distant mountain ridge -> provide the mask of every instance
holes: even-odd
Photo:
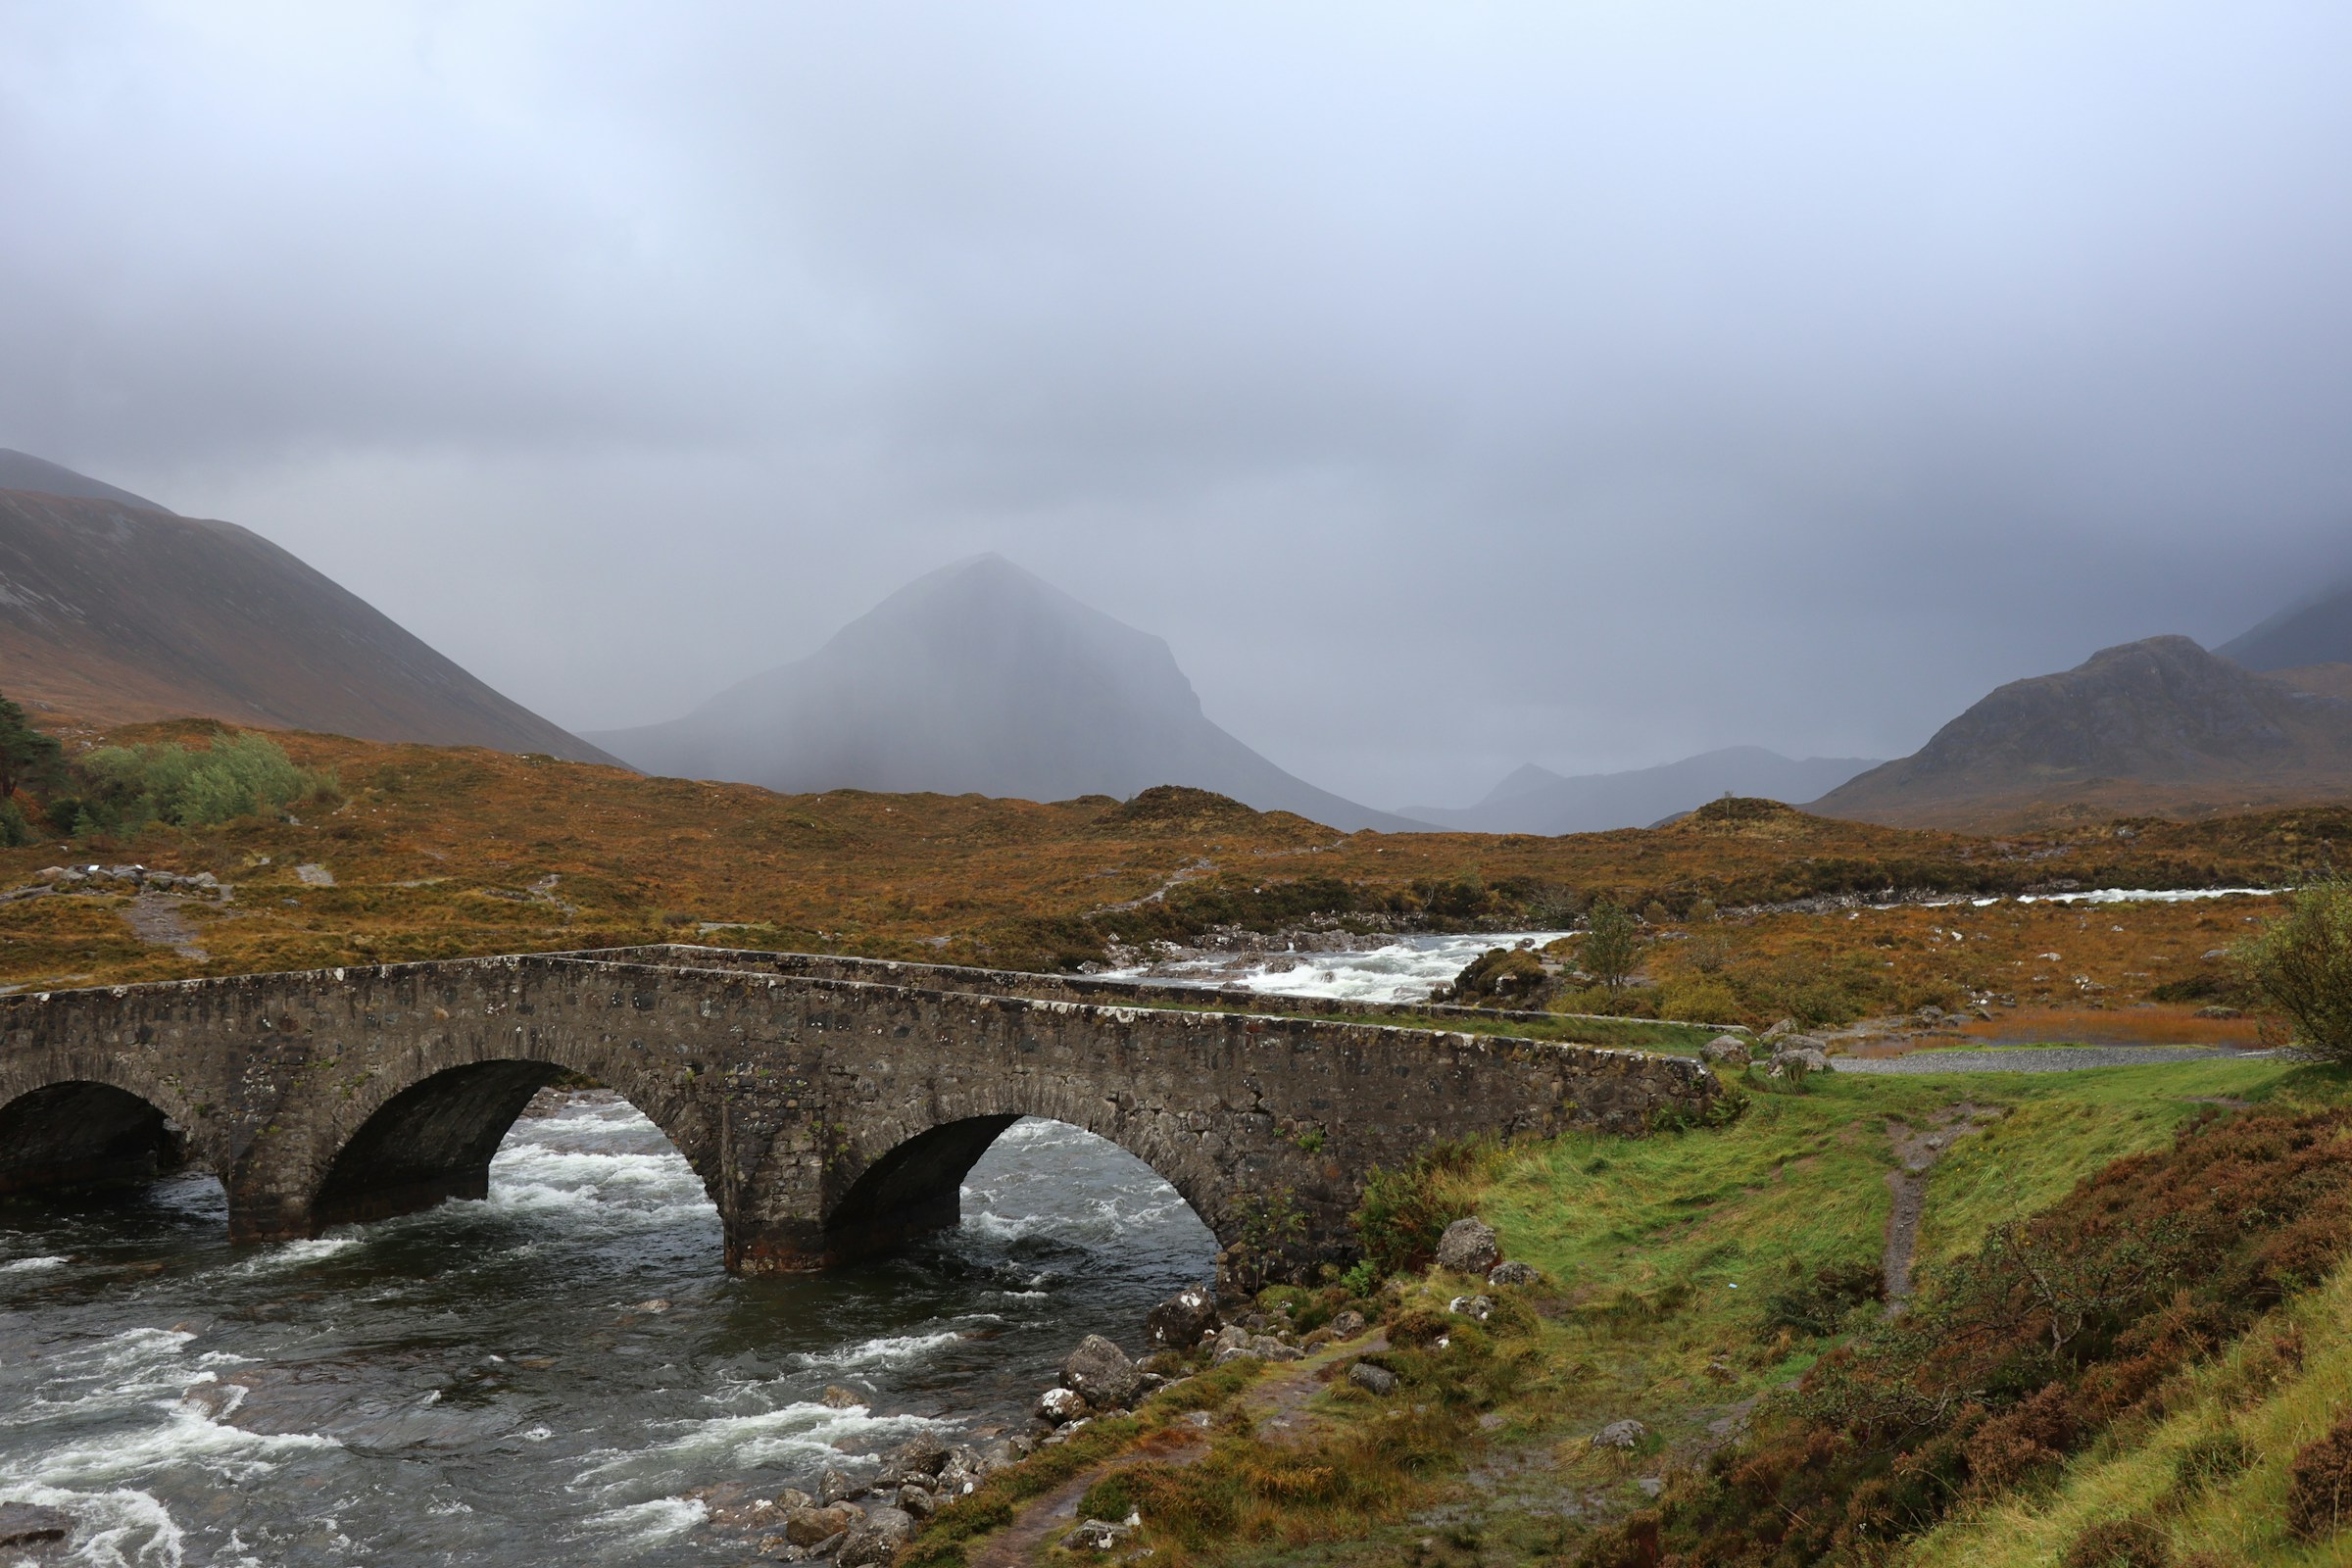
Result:
[[[2345,582],[2313,600],[2288,609],[2215,650],[2218,655],[2255,671],[2277,672],[2305,666],[2352,663],[2352,582]]]
[[[1129,798],[1153,785],[1174,784],[1214,791],[1261,810],[1288,810],[1343,830],[1425,831],[1425,826],[1349,802],[1289,774],[1209,720],[1164,640],[1126,626],[994,554],[953,564],[897,591],[808,657],[741,681],[672,722],[590,734],[590,740],[652,773],[758,784],[791,794],[846,788],[1058,800],[1093,794]]]
[[[0,693],[102,723],[195,715],[237,724],[332,732],[368,740],[478,746],[610,763],[616,760],[499,694],[358,598],[279,547],[233,523],[184,518],[138,497],[22,454],[0,455],[0,478],[42,485],[38,490],[0,488]]]
[[[1808,801],[1880,764],[1875,760],[1839,759],[1792,760],[1759,746],[1725,748],[1654,767],[1611,773],[1567,776],[1530,762],[1511,772],[1477,804],[1463,809],[1415,806],[1401,808],[1404,816],[1455,831],[1554,835],[1652,825],[1726,795],[1788,801]]]
[[[2352,795],[2352,702],[2250,671],[2181,636],[2162,636],[2100,651],[2077,669],[2004,684],[1944,726],[1918,753],[1867,772],[1806,807],[1816,813],[1893,825],[1979,829],[2134,812],[2192,814]]]

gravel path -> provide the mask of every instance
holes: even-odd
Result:
[[[2243,1059],[2273,1054],[2204,1047],[2053,1047],[1989,1051],[1934,1051],[1884,1058],[1835,1057],[1832,1064],[1837,1072],[1899,1074],[1981,1072],[2052,1072],[2091,1068],[2146,1065],[2228,1057]]]

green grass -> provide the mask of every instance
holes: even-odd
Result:
[[[1236,1448],[1232,1465],[1184,1484],[1192,1506],[1225,1496],[1251,1540],[1154,1539],[1161,1561],[1215,1565],[1337,1561],[1376,1568],[1472,1561],[1465,1549],[1431,1557],[1418,1544],[1456,1529],[1531,1560],[1570,1558],[1589,1528],[1649,1504],[1639,1483],[1691,1463],[1714,1442],[1708,1427],[1805,1369],[1838,1342],[1770,1323],[1764,1298],[1832,1265],[1878,1264],[1891,1203],[1889,1121],[1924,1127],[1960,1104],[1978,1108],[1979,1131],[1958,1141],[1930,1174],[1920,1265],[1974,1248],[1991,1226],[2051,1202],[2115,1157],[2162,1145],[2215,1102],[2319,1104],[2345,1099],[2346,1075],[2269,1058],[2218,1058],[2078,1074],[1815,1075],[1800,1092],[1750,1092],[1746,1113],[1732,1126],[1629,1139],[1582,1133],[1503,1150],[1477,1168],[1490,1175],[1476,1207],[1499,1231],[1505,1255],[1537,1265],[1550,1281],[1518,1301],[1511,1324],[1462,1342],[1510,1341],[1508,1378],[1472,1376],[1468,1360],[1450,1373],[1443,1351],[1398,1364],[1432,1380],[1405,1397],[1430,1401],[1444,1387],[1463,1472],[1415,1472],[1410,1516],[1298,1496],[1294,1519],[1244,1482],[1279,1456],[1252,1440]],[[1315,1426],[1299,1451],[1315,1464],[1348,1463],[1383,1416],[1379,1402],[1339,1383],[1305,1407]],[[1418,1318],[1458,1325],[1446,1303],[1473,1282],[1437,1276],[1383,1296],[1391,1333]],[[1594,1448],[1588,1440],[1603,1423],[1632,1416],[1651,1435],[1633,1452]],[[2352,1391],[2352,1349],[2338,1382],[2318,1384],[2300,1420]],[[2276,1486],[2249,1475],[2245,1519],[2277,1514]],[[2053,1554],[1955,1551],[1936,1562],[2056,1562]],[[971,1509],[960,1529],[978,1534],[1004,1504],[1000,1496]],[[1585,1499],[1573,1522],[1556,1512],[1561,1495]],[[2352,1284],[2344,1285],[2343,1314],[2352,1323]],[[1114,1428],[1086,1447],[1099,1456]]]

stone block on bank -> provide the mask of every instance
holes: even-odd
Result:
[[[1439,1267],[1459,1272],[1485,1275],[1500,1258],[1496,1235],[1491,1226],[1474,1216],[1454,1221],[1443,1234],[1436,1250],[1436,1261]]]

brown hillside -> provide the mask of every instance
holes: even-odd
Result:
[[[2352,838],[2352,810],[2315,810],[2203,823],[2112,824],[2060,837],[1990,841],[1813,817],[1767,802],[1716,801],[1669,828],[1564,837],[1340,833],[1287,813],[1257,813],[1196,791],[1152,792],[1127,807],[1102,796],[1058,803],[846,791],[799,797],[478,750],[381,745],[290,733],[280,738],[297,760],[339,778],[340,797],[297,808],[298,822],[254,818],[187,832],[158,826],[127,842],[45,842],[0,853],[0,890],[25,886],[45,864],[134,861],[179,872],[210,871],[238,887],[230,905],[175,904],[197,956],[141,936],[130,898],[39,896],[0,903],[0,983],[57,985],[612,945],[667,938],[1050,969],[1101,957],[1107,940],[1187,939],[1223,924],[1270,931],[1336,920],[1370,928],[1561,924],[1591,896],[1682,909],[1702,896],[1725,907],[1885,889],[2001,892],[2073,886],[2174,886],[2292,881]],[[202,739],[206,725],[126,727],[116,740]],[[324,866],[332,887],[297,874],[303,864]],[[1829,923],[1845,943],[1860,929],[1838,914]]]
[[[247,726],[335,732],[373,740],[473,745],[610,762],[604,753],[498,694],[364,602],[277,546],[232,523],[194,520],[104,497],[0,490],[0,692],[35,707],[101,722],[122,722],[194,713]]]
[[[2160,637],[2102,651],[2074,670],[2011,683],[1993,692],[1941,729],[1919,753],[1865,773],[1812,805],[1822,814],[1894,825],[1987,831],[2101,820],[2121,815],[2200,816],[2352,797],[2352,701],[2244,669],[2181,637]]]

